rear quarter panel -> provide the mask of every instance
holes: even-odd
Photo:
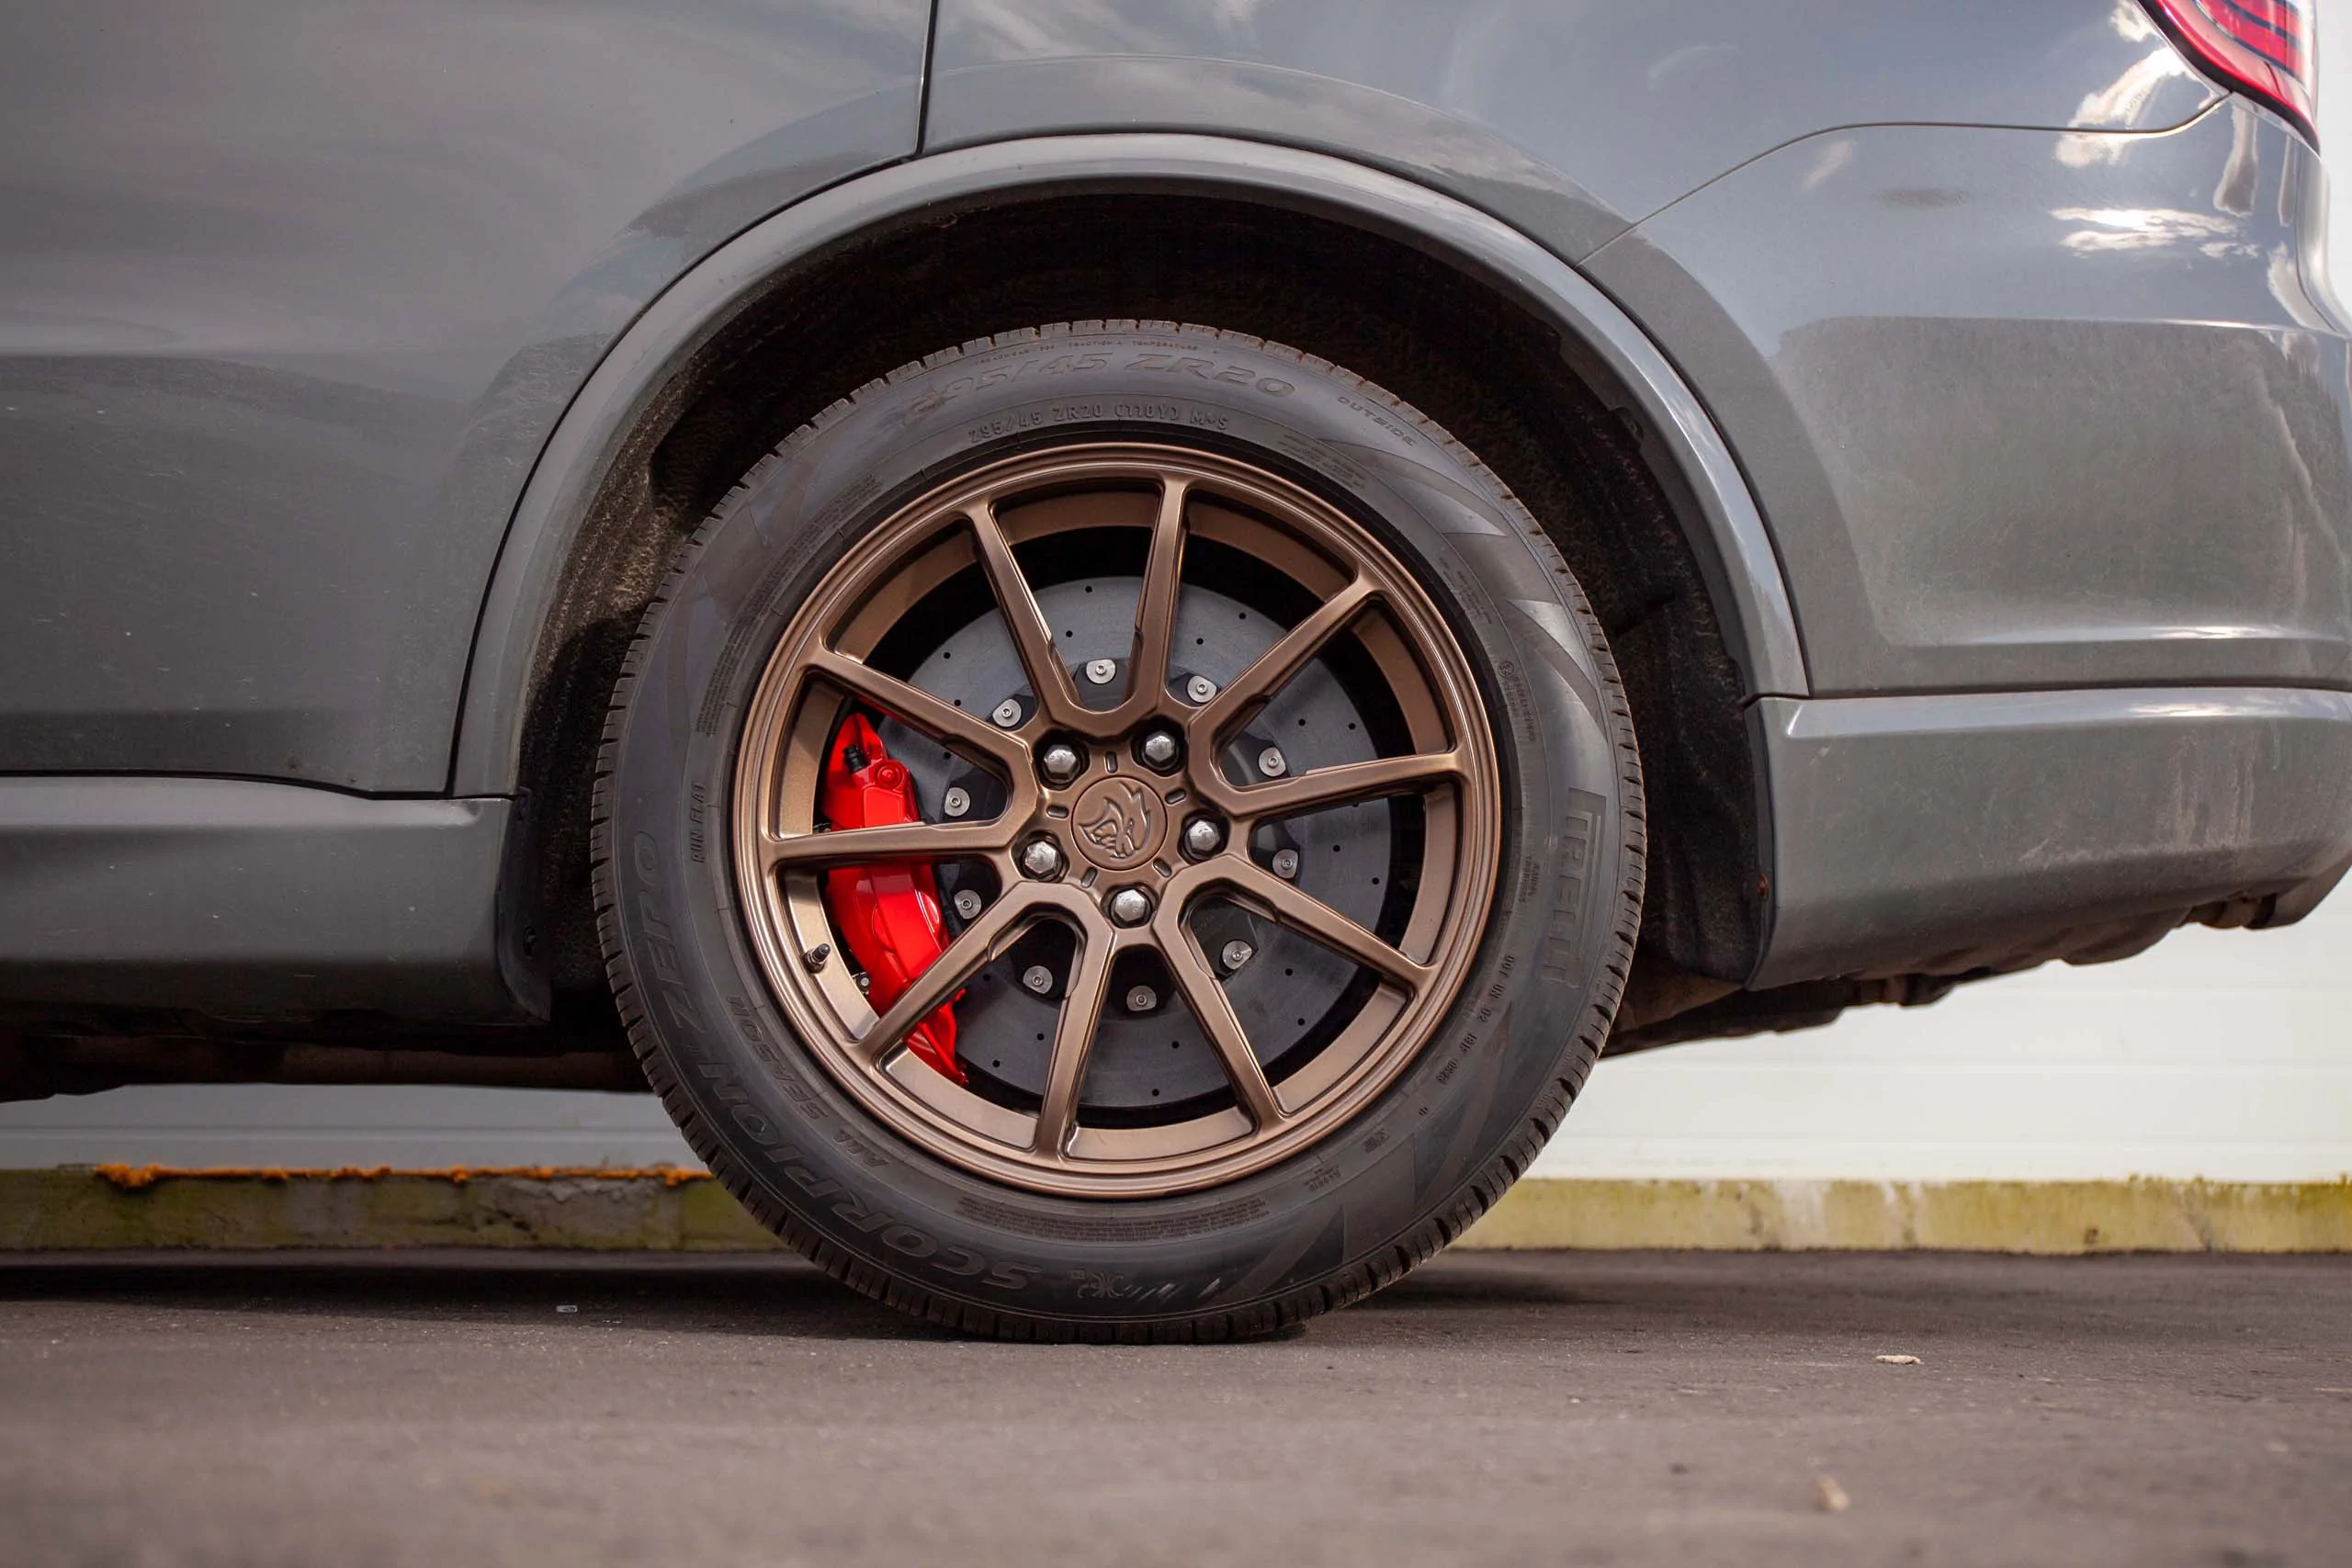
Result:
[[[1706,181],[1786,141],[1828,128],[1883,121],[2011,124],[2128,130],[2178,125],[2214,99],[2216,91],[2185,65],[2131,0],[1494,0],[1435,6],[1418,0],[941,0],[926,149],[1059,130],[1176,130],[1250,136],[1340,153],[1436,186],[1510,221],[1572,261]]]

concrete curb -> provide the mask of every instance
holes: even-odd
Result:
[[[2315,1183],[2216,1183],[2192,1180],[1875,1182],[1860,1180],[1697,1181],[1537,1179],[1522,1181],[1458,1245],[1491,1248],[1670,1248],[1703,1250],[1954,1250],[2064,1256],[2129,1252],[2352,1252],[2352,1180]]]
[[[25,1251],[107,1248],[249,1248],[457,1247],[693,1251],[774,1250],[779,1247],[707,1172],[533,1168],[414,1171],[353,1168],[337,1170],[183,1170],[111,1167],[0,1171],[0,1249]]]
[[[2122,1252],[2352,1252],[2352,1182],[2235,1184],[2146,1179],[2087,1182],[1671,1181],[1589,1179],[1524,1179],[1457,1245],[1487,1249],[1958,1250],[2067,1256]],[[532,1168],[406,1171],[386,1169],[184,1171],[155,1168],[103,1167],[0,1171],[0,1250],[449,1247],[695,1251],[774,1250],[777,1246],[705,1171]]]

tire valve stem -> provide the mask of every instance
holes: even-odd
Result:
[[[805,967],[812,974],[820,973],[826,966],[831,955],[831,943],[820,943],[805,951],[803,957]]]

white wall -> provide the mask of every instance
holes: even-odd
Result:
[[[1861,1010],[1823,1032],[1682,1046],[1600,1065],[1568,1123],[1534,1168],[1552,1175],[2064,1179],[2143,1175],[2245,1180],[2318,1179],[2352,1172],[2352,892],[2293,930],[2271,933],[2180,931],[2139,959],[2081,970],[2059,966],[1966,989],[1927,1010]],[[266,1087],[141,1089],[0,1108],[0,1167],[110,1160],[195,1165],[691,1164],[691,1156],[650,1097],[420,1089],[313,1089]],[[2323,0],[2321,114],[2352,138],[2352,5]],[[2330,225],[2334,254],[2352,257],[2352,175]]]

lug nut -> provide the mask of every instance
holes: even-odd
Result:
[[[1021,863],[1024,871],[1034,877],[1046,878],[1055,876],[1064,868],[1062,852],[1050,840],[1035,839],[1027,843],[1021,852]]]
[[[1017,698],[1008,697],[990,712],[991,721],[1001,728],[1010,729],[1018,728],[1022,720],[1022,707]]]
[[[1218,689],[1216,683],[1204,676],[1195,675],[1189,678],[1186,683],[1185,694],[1188,700],[1195,705],[1205,705],[1216,697]]]
[[[1083,759],[1077,750],[1069,743],[1057,742],[1046,747],[1039,755],[1040,769],[1049,781],[1056,784],[1066,784],[1077,776],[1083,766]]]
[[[1152,908],[1151,898],[1140,889],[1126,887],[1113,893],[1107,901],[1106,908],[1112,919],[1122,925],[1132,926],[1140,924],[1149,917]]]
[[[1042,964],[1031,965],[1022,973],[1021,981],[1024,987],[1038,995],[1044,995],[1050,992],[1054,985],[1054,976],[1048,968]]]
[[[1180,744],[1174,734],[1166,730],[1155,730],[1144,736],[1136,750],[1142,761],[1155,769],[1165,770],[1172,766],[1178,759],[1181,750]]]
[[[956,891],[953,896],[952,904],[956,914],[962,919],[968,921],[977,918],[985,907],[985,900],[977,889],[964,888]]]
[[[1114,679],[1117,672],[1116,661],[1111,659],[1104,658],[1089,660],[1083,668],[1086,679],[1095,685],[1107,685]]]
[[[951,786],[945,790],[942,798],[942,808],[944,815],[952,818],[961,818],[967,814],[971,807],[971,798],[967,791],[960,786]]]
[[[1300,858],[1296,850],[1285,849],[1276,852],[1271,858],[1271,868],[1277,876],[1287,881],[1296,879],[1300,864]]]
[[[1137,985],[1129,990],[1125,998],[1127,1010],[1134,1013],[1146,1013],[1156,1008],[1159,1000],[1156,991],[1149,986]]]
[[[1221,950],[1220,958],[1224,968],[1229,973],[1237,971],[1247,964],[1254,956],[1254,948],[1247,942],[1236,940],[1226,943]]]
[[[1223,826],[1212,818],[1195,817],[1189,821],[1184,829],[1182,842],[1186,853],[1193,858],[1204,858],[1216,852],[1224,844],[1225,835]]]
[[[1271,779],[1282,777],[1287,771],[1287,763],[1280,750],[1272,746],[1262,750],[1258,758],[1258,767],[1261,776]]]

